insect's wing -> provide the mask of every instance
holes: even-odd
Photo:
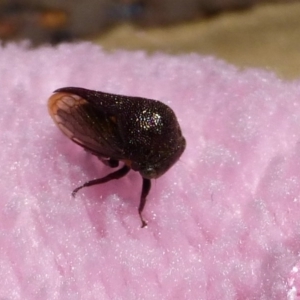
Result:
[[[114,116],[108,114],[94,107],[83,98],[74,94],[66,92],[57,92],[48,99],[48,106],[49,114],[63,133],[73,141],[100,158],[111,158],[115,160],[124,159],[121,142]]]
[[[63,93],[67,93],[71,94],[76,95],[84,99],[91,105],[98,109],[119,119],[123,117],[128,113],[130,114],[136,110],[142,102],[139,100],[144,100],[149,101],[149,99],[144,99],[137,97],[133,97],[114,94],[91,90],[83,88],[77,87],[64,87],[56,90],[55,92]]]

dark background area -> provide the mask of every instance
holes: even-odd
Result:
[[[271,1],[255,0],[113,0],[63,1],[27,0],[0,1],[0,38],[3,44],[13,41],[29,40],[31,45],[35,47],[44,44],[56,45],[62,42],[73,42],[81,40],[86,40],[98,43],[108,50],[121,49],[135,50],[140,49],[150,52],[159,51],[175,54],[194,52],[207,55],[214,55],[242,67],[261,67],[269,69],[286,78],[297,78],[300,74],[300,41],[299,37],[300,17],[300,2],[284,0]]]

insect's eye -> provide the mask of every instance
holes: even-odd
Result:
[[[152,179],[157,178],[157,170],[153,167],[155,166],[144,165],[134,162],[132,162],[131,167],[133,170],[139,172],[143,178]]]
[[[158,178],[157,177],[157,171],[152,167],[148,167],[140,170],[140,174],[141,174],[143,178],[150,179]]]

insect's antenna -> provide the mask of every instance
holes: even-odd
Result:
[[[106,176],[105,177],[92,180],[86,182],[82,185],[73,190],[72,194],[73,198],[79,190],[85,187],[91,186],[108,182],[109,181],[114,179],[118,179],[124,176],[129,172],[130,168],[126,165],[125,164],[122,168],[116,171],[111,173]]]
[[[142,214],[142,212],[146,203],[146,198],[149,192],[151,187],[151,183],[150,179],[143,178],[143,183],[142,190],[139,207],[138,210],[139,214],[142,224],[141,228],[144,228],[146,225],[147,227],[147,222],[143,219]]]

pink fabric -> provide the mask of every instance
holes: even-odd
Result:
[[[1,151],[0,186],[0,270],[1,274],[0,299],[190,299],[296,299],[300,283],[299,267],[300,237],[300,82],[283,82],[272,74],[261,70],[240,70],[214,58],[195,55],[170,56],[163,54],[148,56],[142,52],[122,52],[106,53],[96,46],[87,43],[29,50],[21,46],[11,45],[0,49]],[[87,180],[103,176],[112,170],[66,138],[56,127],[47,113],[47,100],[54,90],[65,86],[77,86],[115,93],[140,96],[161,100],[174,109],[187,141],[187,148],[179,162],[162,177],[154,181],[144,213],[149,227],[141,229],[137,209],[142,182],[138,173],[132,171],[124,179],[81,190],[74,199],[70,196],[73,189]]]

